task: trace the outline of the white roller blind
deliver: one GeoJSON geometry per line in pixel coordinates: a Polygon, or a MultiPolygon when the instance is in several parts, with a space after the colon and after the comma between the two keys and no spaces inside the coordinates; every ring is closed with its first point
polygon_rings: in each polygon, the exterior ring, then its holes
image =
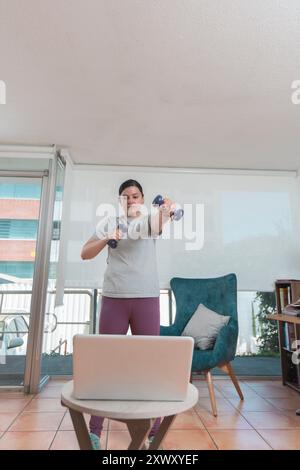
{"type": "Polygon", "coordinates": [[[194,240],[183,239],[157,240],[157,254],[161,289],[168,287],[170,279],[175,276],[186,277],[212,277],[234,272],[238,275],[238,290],[272,290],[275,278],[300,278],[299,201],[299,182],[294,173],[277,173],[272,172],[264,174],[235,172],[234,174],[216,174],[212,171],[195,173],[188,171],[159,170],[131,168],[101,168],[81,169],[77,167],[73,173],[71,200],[66,233],[68,234],[67,246],[66,286],[79,287],[102,287],[103,277],[106,265],[106,249],[93,260],[81,261],[80,254],[82,245],[92,234],[99,219],[95,214],[100,203],[117,203],[118,187],[125,179],[132,178],[137,180],[142,184],[145,194],[145,202],[149,205],[157,194],[166,195],[183,205],[190,204],[186,212],[186,218],[190,209],[193,214],[193,229],[197,229],[197,235],[200,240],[203,233],[204,243],[200,249],[188,250],[186,245],[194,240]],[[197,227],[195,219],[197,204],[204,207],[204,223],[197,227]]]}

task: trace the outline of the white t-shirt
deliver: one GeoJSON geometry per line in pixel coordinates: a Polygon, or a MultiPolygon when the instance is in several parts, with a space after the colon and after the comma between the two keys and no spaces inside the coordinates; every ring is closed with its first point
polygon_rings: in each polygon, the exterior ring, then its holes
{"type": "Polygon", "coordinates": [[[102,220],[97,226],[96,231],[93,237],[96,239],[101,239],[110,234],[117,228],[118,223],[122,226],[124,237],[118,241],[117,247],[113,249],[108,247],[107,267],[105,272],[102,295],[107,297],[122,298],[131,298],[158,297],[160,293],[157,269],[156,254],[155,246],[158,235],[154,235],[150,233],[150,223],[149,216],[143,216],[136,218],[127,218],[125,222],[112,217],[108,217],[102,220]]]}

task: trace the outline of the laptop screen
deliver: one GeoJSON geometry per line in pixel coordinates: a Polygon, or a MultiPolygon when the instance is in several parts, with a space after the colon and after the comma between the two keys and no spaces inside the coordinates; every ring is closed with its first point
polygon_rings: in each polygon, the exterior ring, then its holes
{"type": "Polygon", "coordinates": [[[75,335],[74,340],[73,370],[74,382],[74,394],[76,398],[86,399],[131,400],[180,401],[185,400],[191,371],[191,364],[194,345],[193,339],[189,337],[178,337],[107,335],[75,335]]]}

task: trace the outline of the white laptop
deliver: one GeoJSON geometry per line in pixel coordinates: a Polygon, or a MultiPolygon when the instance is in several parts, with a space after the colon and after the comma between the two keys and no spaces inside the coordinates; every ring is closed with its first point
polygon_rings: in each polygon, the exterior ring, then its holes
{"type": "Polygon", "coordinates": [[[181,337],[114,335],[75,335],[73,339],[73,363],[74,397],[80,399],[134,400],[177,401],[183,401],[186,397],[190,376],[194,342],[192,337],[181,337]]]}

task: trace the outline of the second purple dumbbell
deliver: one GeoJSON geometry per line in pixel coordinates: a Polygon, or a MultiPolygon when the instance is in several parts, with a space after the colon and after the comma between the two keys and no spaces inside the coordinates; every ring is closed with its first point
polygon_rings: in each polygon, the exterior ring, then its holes
{"type": "MultiPolygon", "coordinates": [[[[179,220],[183,217],[184,213],[184,210],[180,208],[178,208],[176,209],[170,213],[170,217],[174,220],[178,221],[179,220]]],[[[154,199],[152,203],[153,205],[157,205],[160,206],[164,203],[164,199],[161,195],[157,195],[154,199]]]]}

